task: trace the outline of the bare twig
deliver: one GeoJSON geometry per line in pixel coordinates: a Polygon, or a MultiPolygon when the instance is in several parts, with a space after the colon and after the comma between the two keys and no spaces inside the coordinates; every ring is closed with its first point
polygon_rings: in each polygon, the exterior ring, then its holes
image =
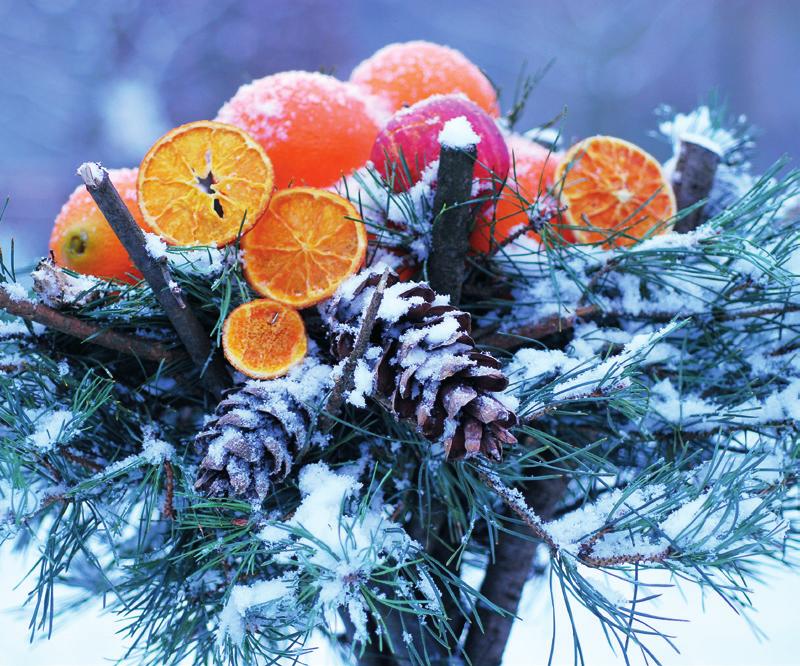
{"type": "MultiPolygon", "coordinates": [[[[712,188],[716,171],[720,161],[720,157],[718,153],[700,144],[685,140],[681,142],[679,155],[672,179],[672,185],[675,195],[678,210],[682,210],[694,205],[708,196],[712,188]]],[[[680,233],[686,233],[698,227],[705,219],[703,212],[704,205],[696,208],[676,222],[674,229],[680,233]]]]}
{"type": "Polygon", "coordinates": [[[354,371],[358,362],[363,356],[369,343],[386,286],[390,271],[386,269],[381,277],[363,314],[360,328],[351,351],[342,367],[338,378],[325,405],[326,419],[322,425],[329,428],[333,420],[329,417],[337,415],[341,408],[347,392],[351,390],[354,384],[354,371]]]}
{"type": "Polygon", "coordinates": [[[508,350],[512,350],[524,346],[528,339],[538,339],[573,328],[579,319],[587,319],[605,314],[598,306],[590,305],[576,308],[573,314],[563,316],[553,315],[528,325],[522,326],[507,333],[497,332],[488,334],[483,337],[478,337],[478,342],[482,345],[508,350]]]}
{"type": "Polygon", "coordinates": [[[467,204],[471,197],[472,176],[477,153],[476,147],[458,148],[443,145],[441,149],[436,192],[433,205],[435,216],[432,232],[431,251],[427,267],[430,286],[438,293],[450,295],[452,304],[459,304],[465,273],[465,259],[469,244],[469,233],[473,214],[472,207],[467,204]]]}
{"type": "Polygon", "coordinates": [[[536,340],[573,328],[578,321],[605,317],[612,318],[625,318],[635,320],[644,318],[651,323],[668,323],[677,318],[684,317],[692,319],[706,319],[719,322],[784,315],[800,311],[800,303],[788,303],[784,305],[747,310],[721,311],[706,313],[657,312],[634,316],[626,312],[605,311],[595,305],[578,307],[573,314],[562,316],[552,315],[532,324],[526,325],[507,332],[488,332],[483,335],[476,333],[476,339],[479,344],[511,351],[526,345],[529,340],[536,340]]]}
{"type": "Polygon", "coordinates": [[[172,279],[167,264],[152,257],[147,249],[143,232],[132,216],[110,179],[106,170],[100,164],[87,162],[77,170],[87,189],[125,248],[134,264],[143,275],[171,322],[190,357],[200,371],[203,383],[210,392],[219,398],[231,382],[219,354],[212,354],[210,338],[191,309],[184,300],[180,289],[172,279]]]}
{"type": "Polygon", "coordinates": [[[165,498],[162,513],[163,517],[172,520],[174,517],[174,472],[170,460],[165,460],[163,464],[165,477],[165,498]]]}
{"type": "Polygon", "coordinates": [[[62,313],[44,304],[26,300],[14,300],[0,285],[0,307],[10,314],[38,323],[60,332],[109,349],[144,359],[159,362],[173,362],[183,357],[181,353],[152,340],[125,335],[99,327],[86,321],[62,313]]]}

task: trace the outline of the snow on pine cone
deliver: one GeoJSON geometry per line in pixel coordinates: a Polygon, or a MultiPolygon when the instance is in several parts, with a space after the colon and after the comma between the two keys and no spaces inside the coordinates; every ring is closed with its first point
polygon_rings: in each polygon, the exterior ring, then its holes
{"type": "MultiPolygon", "coordinates": [[[[316,402],[327,392],[332,368],[310,355],[284,377],[265,381],[251,381],[231,391],[220,401],[213,416],[194,440],[199,452],[205,455],[199,466],[195,489],[209,496],[240,496],[253,501],[262,501],[269,491],[272,480],[284,478],[291,470],[294,453],[305,444],[314,417],[312,411],[316,402]]],[[[312,437],[324,437],[319,432],[312,437]]]]}
{"type": "MultiPolygon", "coordinates": [[[[449,297],[438,295],[424,282],[400,282],[396,273],[390,272],[368,348],[355,370],[355,387],[347,398],[351,403],[362,406],[366,395],[382,403],[397,419],[411,420],[420,434],[430,441],[442,439],[448,459],[456,459],[481,453],[493,459],[500,459],[503,445],[517,442],[508,429],[516,423],[516,415],[502,401],[502,392],[509,382],[500,369],[500,364],[492,355],[477,350],[471,336],[471,316],[449,304],[449,297]]],[[[351,352],[366,308],[387,266],[380,264],[364,270],[344,283],[333,297],[319,308],[331,336],[332,354],[344,360],[351,352]]]]}

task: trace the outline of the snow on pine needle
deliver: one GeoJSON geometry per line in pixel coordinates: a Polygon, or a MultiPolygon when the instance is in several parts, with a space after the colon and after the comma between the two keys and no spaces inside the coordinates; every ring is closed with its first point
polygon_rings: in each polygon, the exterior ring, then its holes
{"type": "Polygon", "coordinates": [[[234,643],[242,643],[245,621],[251,630],[259,625],[285,621],[294,614],[296,623],[306,616],[312,623],[304,628],[309,631],[317,624],[334,623],[337,610],[346,612],[354,629],[354,640],[362,644],[368,640],[367,616],[374,615],[377,622],[382,622],[375,608],[389,601],[379,587],[395,587],[399,595],[393,603],[401,603],[401,598],[422,615],[436,615],[438,597],[419,557],[420,547],[389,516],[392,507],[380,504],[380,483],[361,496],[362,483],[345,470],[335,472],[322,462],[303,466],[297,480],[302,499],[288,520],[268,521],[257,534],[271,558],[267,562],[281,571],[280,576],[233,588],[219,619],[218,640],[223,646],[226,636],[234,643]],[[422,601],[414,592],[422,590],[422,601]]]}

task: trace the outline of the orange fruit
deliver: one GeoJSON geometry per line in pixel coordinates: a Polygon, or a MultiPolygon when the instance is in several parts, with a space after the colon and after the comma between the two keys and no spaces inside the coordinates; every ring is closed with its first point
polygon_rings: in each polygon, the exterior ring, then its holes
{"type": "Polygon", "coordinates": [[[307,349],[307,339],[303,320],[296,310],[286,305],[265,299],[258,299],[239,306],[229,314],[223,326],[222,343],[224,355],[232,366],[247,376],[256,379],[270,379],[284,375],[305,357],[307,349]]]}
{"type": "Polygon", "coordinates": [[[274,174],[271,162],[259,144],[239,128],[212,121],[199,121],[185,124],[168,132],[153,145],[141,163],[138,180],[139,202],[145,221],[169,243],[177,245],[223,246],[231,242],[254,225],[267,206],[274,187],[274,174]]]}
{"type": "Polygon", "coordinates": [[[369,98],[355,87],[323,74],[298,71],[289,71],[265,77],[243,86],[218,112],[217,120],[238,126],[255,138],[269,155],[275,166],[279,189],[294,185],[327,187],[366,163],[379,128],[376,112],[371,106],[369,98]]]}
{"type": "Polygon", "coordinates": [[[242,240],[241,246],[244,253],[244,274],[252,288],[262,296],[300,308],[310,306],[331,296],[343,281],[355,273],[364,263],[367,245],[367,236],[365,227],[353,205],[345,199],[329,191],[311,188],[291,188],[279,191],[273,197],[267,211],[257,224],[242,240]]]}
{"type": "MultiPolygon", "coordinates": [[[[84,186],[80,186],[72,193],[56,218],[49,242],[49,248],[57,264],[83,274],[88,274],[104,279],[114,279],[129,283],[137,282],[141,276],[123,246],[84,186]]],[[[110,169],[109,177],[136,221],[145,231],[149,231],[138,206],[136,185],[137,169],[110,169]]]]}
{"type": "MultiPolygon", "coordinates": [[[[489,212],[478,219],[470,238],[470,245],[474,251],[486,253],[509,236],[514,229],[529,222],[529,208],[555,181],[555,171],[561,157],[539,144],[520,135],[512,134],[506,140],[511,156],[512,167],[509,173],[509,179],[501,192],[494,208],[494,216],[489,212]]],[[[568,229],[558,229],[565,240],[573,240],[568,229]]],[[[531,231],[527,235],[539,239],[538,235],[531,231]]]]}
{"type": "Polygon", "coordinates": [[[393,113],[405,105],[410,105],[436,94],[462,93],[493,117],[499,116],[499,107],[496,93],[491,83],[478,67],[465,57],[460,51],[444,46],[424,41],[411,41],[387,45],[359,64],[352,72],[350,81],[362,87],[368,92],[384,101],[388,112],[393,113]]]}
{"type": "Polygon", "coordinates": [[[630,246],[646,236],[665,232],[677,211],[673,190],[658,161],[644,150],[622,139],[606,136],[594,136],[577,143],[566,152],[555,173],[556,187],[562,203],[568,207],[563,216],[578,241],[587,243],[602,242],[614,246],[630,246]]]}

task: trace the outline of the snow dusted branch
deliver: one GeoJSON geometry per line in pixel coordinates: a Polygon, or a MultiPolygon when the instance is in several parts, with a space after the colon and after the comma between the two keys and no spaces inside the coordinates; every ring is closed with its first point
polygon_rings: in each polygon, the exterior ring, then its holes
{"type": "Polygon", "coordinates": [[[438,293],[450,295],[452,304],[457,305],[460,300],[465,273],[465,258],[468,247],[472,216],[472,208],[467,202],[471,199],[472,176],[477,153],[475,145],[459,146],[443,144],[441,148],[436,193],[433,206],[435,216],[433,225],[430,256],[428,260],[428,273],[430,286],[438,293]]]}
{"type": "Polygon", "coordinates": [[[79,167],[78,172],[88,191],[118,237],[136,266],[142,273],[171,322],[190,357],[200,371],[202,380],[206,388],[218,398],[231,382],[219,354],[212,353],[210,338],[189,306],[184,300],[180,289],[174,281],[165,262],[155,259],[148,250],[144,233],[132,216],[110,179],[107,171],[99,163],[87,162],[79,167]]]}
{"type": "MultiPolygon", "coordinates": [[[[710,142],[695,141],[684,139],[681,143],[680,151],[672,178],[672,184],[675,194],[678,211],[688,208],[708,197],[712,188],[717,168],[720,162],[720,155],[710,142]]],[[[680,233],[686,233],[693,230],[701,224],[705,219],[703,212],[705,206],[700,206],[676,222],[674,229],[680,233]]]]}
{"type": "Polygon", "coordinates": [[[359,330],[351,352],[340,369],[339,376],[333,388],[325,406],[325,412],[331,416],[335,416],[341,408],[347,393],[354,387],[354,372],[358,362],[364,355],[369,343],[386,287],[390,272],[386,267],[379,281],[364,312],[359,330]]]}
{"type": "Polygon", "coordinates": [[[62,313],[55,309],[41,303],[14,296],[0,285],[0,307],[10,314],[15,315],[93,344],[147,360],[170,363],[178,360],[183,356],[175,350],[167,348],[158,342],[121,334],[112,330],[104,329],[88,322],[62,313]]]}

